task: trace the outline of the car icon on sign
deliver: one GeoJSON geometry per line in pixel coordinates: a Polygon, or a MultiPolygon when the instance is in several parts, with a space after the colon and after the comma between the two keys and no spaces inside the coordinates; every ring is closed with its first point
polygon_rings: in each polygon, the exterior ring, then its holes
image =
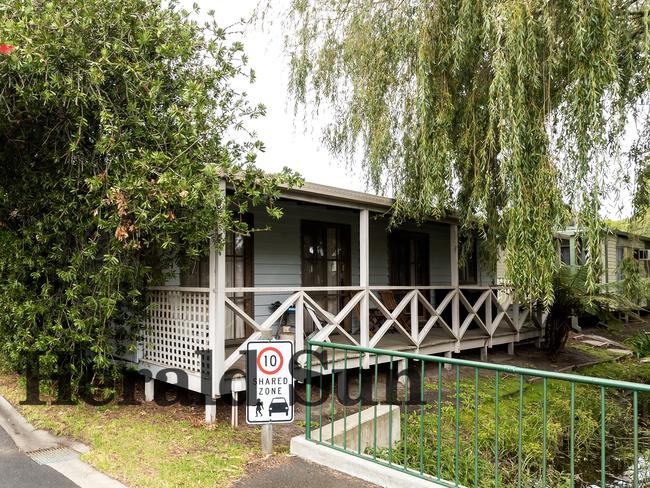
{"type": "Polygon", "coordinates": [[[269,408],[269,413],[270,417],[273,413],[283,413],[288,416],[289,410],[289,406],[285,398],[281,397],[274,397],[271,401],[269,408]]]}

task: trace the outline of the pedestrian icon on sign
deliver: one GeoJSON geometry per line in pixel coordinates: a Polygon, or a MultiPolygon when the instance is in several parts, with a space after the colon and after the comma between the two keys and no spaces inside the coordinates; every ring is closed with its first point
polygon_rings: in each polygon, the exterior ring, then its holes
{"type": "Polygon", "coordinates": [[[255,405],[256,407],[256,412],[255,417],[262,416],[262,414],[263,402],[258,398],[255,405]]]}

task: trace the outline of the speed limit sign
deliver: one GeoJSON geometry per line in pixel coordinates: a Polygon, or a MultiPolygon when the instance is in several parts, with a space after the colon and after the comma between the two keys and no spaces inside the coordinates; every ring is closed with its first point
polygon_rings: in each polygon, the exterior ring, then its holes
{"type": "Polygon", "coordinates": [[[293,421],[293,373],[292,369],[293,345],[292,341],[250,341],[247,348],[247,422],[251,424],[288,423],[293,421]]]}

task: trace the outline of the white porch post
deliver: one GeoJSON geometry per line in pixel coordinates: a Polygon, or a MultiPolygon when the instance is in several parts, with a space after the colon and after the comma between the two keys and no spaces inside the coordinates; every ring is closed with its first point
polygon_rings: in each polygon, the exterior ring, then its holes
{"type": "Polygon", "coordinates": [[[360,285],[363,289],[363,296],[360,302],[360,344],[364,347],[369,347],[369,211],[366,209],[361,209],[359,215],[359,238],[360,252],[359,256],[360,262],[360,285]]]}
{"type": "MultiPolygon", "coordinates": [[[[305,350],[304,331],[304,295],[302,291],[300,295],[296,301],[294,307],[295,311],[294,315],[295,319],[295,351],[298,352],[305,350]]],[[[302,363],[306,362],[305,356],[300,356],[300,362],[302,363]]]]}
{"type": "Polygon", "coordinates": [[[451,285],[455,292],[452,301],[452,331],[456,337],[458,342],[460,342],[460,323],[459,308],[460,304],[459,295],[458,253],[458,229],[457,224],[450,224],[450,258],[451,285]]]}
{"type": "MultiPolygon", "coordinates": [[[[210,239],[209,268],[209,340],[211,354],[211,373],[212,397],[216,398],[219,393],[219,384],[224,373],[225,351],[225,315],[226,310],[225,299],[226,275],[226,257],[223,249],[218,249],[218,241],[226,238],[222,230],[218,230],[216,235],[210,239]]],[[[223,180],[220,186],[222,194],[225,198],[225,183],[223,180]]],[[[209,417],[206,410],[206,419],[209,417]]]]}
{"type": "MultiPolygon", "coordinates": [[[[418,296],[416,292],[412,298],[410,302],[411,336],[414,342],[417,342],[419,333],[419,326],[418,303],[418,296]]],[[[419,351],[419,342],[417,348],[419,351]]]]}
{"type": "Polygon", "coordinates": [[[485,302],[485,325],[488,331],[492,334],[493,325],[492,302],[492,292],[490,288],[490,292],[485,302]]]}

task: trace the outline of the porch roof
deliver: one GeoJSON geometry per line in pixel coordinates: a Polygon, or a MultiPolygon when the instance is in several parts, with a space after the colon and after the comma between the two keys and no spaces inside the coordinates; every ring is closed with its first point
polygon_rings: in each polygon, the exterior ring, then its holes
{"type": "MultiPolygon", "coordinates": [[[[288,199],[299,201],[357,209],[365,209],[376,212],[383,213],[388,213],[395,202],[394,198],[387,197],[374,194],[325,185],[312,182],[305,182],[303,186],[291,188],[285,187],[282,190],[282,197],[288,199]]],[[[457,217],[454,213],[450,213],[446,218],[435,220],[441,222],[450,222],[455,223],[458,221],[457,217]]]]}

